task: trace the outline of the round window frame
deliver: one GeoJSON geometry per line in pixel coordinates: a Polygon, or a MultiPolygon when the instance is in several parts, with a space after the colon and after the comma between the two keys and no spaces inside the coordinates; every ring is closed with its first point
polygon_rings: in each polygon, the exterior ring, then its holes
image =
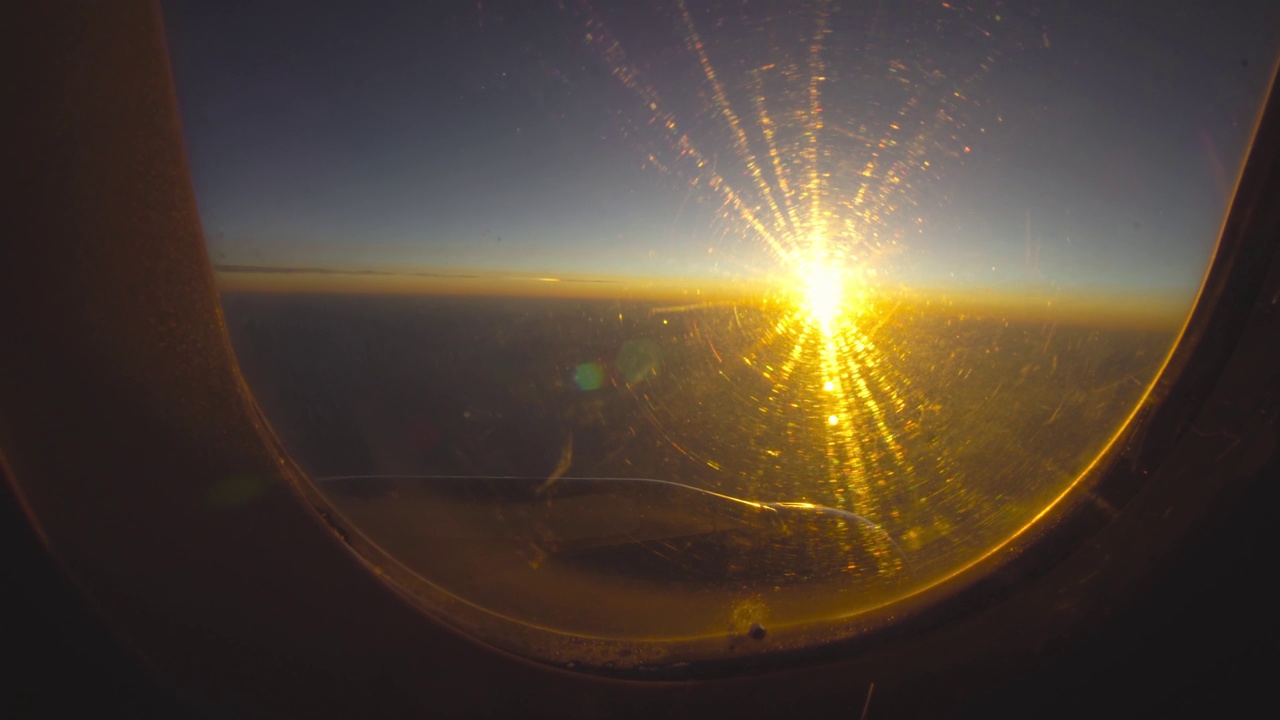
{"type": "Polygon", "coordinates": [[[4,216],[5,243],[0,258],[0,457],[12,488],[41,540],[109,626],[166,681],[185,689],[205,674],[238,689],[221,702],[335,716],[428,707],[437,712],[541,711],[559,714],[645,714],[659,704],[702,716],[708,708],[749,717],[860,694],[869,682],[900,693],[965,665],[965,683],[1000,656],[1026,654],[1088,621],[1094,607],[1123,600],[1194,528],[1210,521],[1276,452],[1278,299],[1280,290],[1280,102],[1272,85],[1212,266],[1180,343],[1145,406],[1069,503],[1062,503],[1027,533],[956,580],[896,605],[852,638],[754,657],[621,671],[565,672],[474,641],[407,600],[390,572],[369,561],[373,550],[307,484],[274,437],[238,372],[221,317],[187,168],[159,12],[151,3],[115,3],[102,7],[49,6],[34,10],[6,49],[29,60],[13,84],[23,109],[13,131],[25,140],[8,165],[14,205],[4,216]],[[261,494],[241,507],[210,511],[209,492],[227,480],[255,482],[261,494]]]}

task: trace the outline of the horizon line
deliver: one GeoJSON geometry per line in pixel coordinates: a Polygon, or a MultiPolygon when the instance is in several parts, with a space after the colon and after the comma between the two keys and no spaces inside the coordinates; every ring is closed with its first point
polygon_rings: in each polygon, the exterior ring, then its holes
{"type": "MultiPolygon", "coordinates": [[[[772,304],[794,292],[782,279],[668,278],[652,276],[583,276],[465,270],[413,270],[397,271],[369,268],[348,270],[314,267],[285,267],[226,264],[213,266],[215,286],[219,293],[295,295],[433,296],[599,300],[695,304],[772,304]]],[[[878,305],[904,302],[923,311],[946,311],[981,316],[998,315],[1008,320],[1082,323],[1095,325],[1177,329],[1186,320],[1197,294],[1194,290],[1159,287],[1135,290],[1105,287],[1001,286],[953,283],[907,286],[866,285],[862,302],[878,305]]]]}

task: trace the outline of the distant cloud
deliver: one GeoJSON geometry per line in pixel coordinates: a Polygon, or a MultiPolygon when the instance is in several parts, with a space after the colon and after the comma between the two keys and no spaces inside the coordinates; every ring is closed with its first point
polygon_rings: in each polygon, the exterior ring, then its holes
{"type": "Polygon", "coordinates": [[[216,273],[243,273],[293,275],[297,274],[314,275],[373,276],[390,276],[472,279],[480,278],[485,276],[472,273],[422,272],[402,272],[367,269],[338,269],[328,268],[231,265],[224,264],[212,266],[216,273]]]}

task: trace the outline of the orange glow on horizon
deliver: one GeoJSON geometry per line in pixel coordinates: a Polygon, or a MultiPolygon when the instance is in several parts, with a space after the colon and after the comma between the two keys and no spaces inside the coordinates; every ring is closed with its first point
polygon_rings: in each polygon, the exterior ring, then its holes
{"type": "Polygon", "coordinates": [[[824,317],[835,327],[858,315],[875,319],[878,306],[902,305],[920,312],[1003,318],[1013,322],[1052,322],[1159,330],[1180,327],[1194,299],[1169,292],[1129,292],[1080,289],[1047,291],[1029,288],[935,287],[888,287],[862,282],[854,269],[819,269],[806,283],[800,272],[787,279],[692,279],[645,277],[560,278],[549,283],[544,276],[521,276],[513,273],[387,272],[283,271],[273,268],[215,269],[214,280],[219,292],[263,294],[398,295],[481,297],[527,297],[670,303],[684,305],[731,303],[754,306],[786,304],[799,309],[806,322],[819,329],[824,317]]]}

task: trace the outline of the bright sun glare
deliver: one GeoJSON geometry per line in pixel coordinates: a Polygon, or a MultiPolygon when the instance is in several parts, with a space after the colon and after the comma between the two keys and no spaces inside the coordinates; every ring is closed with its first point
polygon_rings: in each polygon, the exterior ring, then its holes
{"type": "Polygon", "coordinates": [[[825,332],[829,331],[844,312],[846,304],[846,272],[842,267],[828,262],[814,261],[806,266],[800,274],[799,279],[802,287],[804,308],[810,321],[825,332]]]}

